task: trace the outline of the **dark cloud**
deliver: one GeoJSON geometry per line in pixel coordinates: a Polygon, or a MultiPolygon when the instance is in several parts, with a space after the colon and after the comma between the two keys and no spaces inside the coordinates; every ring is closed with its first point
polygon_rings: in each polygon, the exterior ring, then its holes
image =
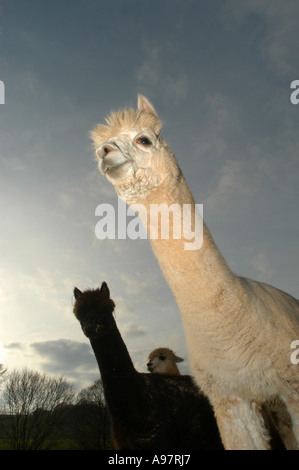
{"type": "Polygon", "coordinates": [[[126,337],[138,337],[143,336],[147,334],[147,329],[141,326],[131,322],[127,324],[122,328],[123,334],[126,337]]]}
{"type": "Polygon", "coordinates": [[[63,375],[73,381],[80,383],[92,382],[100,377],[96,361],[90,345],[89,344],[67,339],[60,339],[58,340],[44,341],[31,343],[30,347],[39,357],[43,370],[52,374],[63,375]]]}
{"type": "Polygon", "coordinates": [[[5,349],[23,349],[24,347],[24,345],[22,343],[18,342],[14,342],[12,343],[8,343],[4,345],[5,347],[5,349]]]}

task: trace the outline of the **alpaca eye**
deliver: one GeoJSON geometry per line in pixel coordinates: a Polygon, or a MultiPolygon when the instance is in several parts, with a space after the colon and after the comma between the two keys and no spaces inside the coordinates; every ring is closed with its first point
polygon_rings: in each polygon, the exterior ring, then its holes
{"type": "Polygon", "coordinates": [[[163,361],[164,359],[165,361],[166,357],[162,355],[158,357],[160,358],[159,359],[163,361]]]}
{"type": "Polygon", "coordinates": [[[149,138],[142,136],[143,137],[139,137],[136,142],[144,146],[150,146],[152,143],[149,138]]]}

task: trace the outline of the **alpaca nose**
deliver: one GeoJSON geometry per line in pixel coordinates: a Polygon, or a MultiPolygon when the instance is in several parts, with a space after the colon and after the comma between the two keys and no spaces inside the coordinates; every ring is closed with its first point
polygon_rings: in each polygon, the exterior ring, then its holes
{"type": "Polygon", "coordinates": [[[100,158],[104,159],[109,153],[118,149],[117,146],[111,143],[104,143],[106,144],[102,144],[97,150],[96,153],[99,159],[100,158]]]}

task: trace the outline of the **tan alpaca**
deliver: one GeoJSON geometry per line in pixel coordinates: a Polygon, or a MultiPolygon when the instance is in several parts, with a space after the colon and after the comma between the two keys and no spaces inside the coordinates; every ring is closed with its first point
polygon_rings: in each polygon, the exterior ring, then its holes
{"type": "MultiPolygon", "coordinates": [[[[291,416],[296,442],[299,448],[299,366],[291,362],[291,343],[299,337],[299,302],[291,296],[267,284],[236,276],[230,269],[215,244],[205,224],[203,228],[203,243],[200,250],[186,250],[183,231],[181,238],[164,239],[160,236],[150,239],[151,246],[181,311],[194,378],[213,404],[224,446],[228,449],[269,449],[269,438],[260,411],[262,403],[277,396],[284,401],[291,416]]],[[[173,153],[162,138],[160,133],[162,125],[154,108],[144,96],[138,95],[138,111],[131,109],[112,113],[104,125],[99,125],[91,134],[95,147],[100,172],[113,184],[118,195],[130,205],[142,204],[148,215],[153,204],[179,205],[190,204],[195,222],[195,202],[173,153]]],[[[144,219],[144,211],[140,212],[151,234],[150,218],[144,219]]],[[[174,225],[178,222],[177,218],[172,218],[174,225]]]]}
{"type": "Polygon", "coordinates": [[[176,364],[184,361],[184,359],[176,355],[171,349],[167,348],[157,348],[151,352],[148,357],[147,368],[151,373],[155,373],[171,375],[181,375],[179,370],[176,364]]]}

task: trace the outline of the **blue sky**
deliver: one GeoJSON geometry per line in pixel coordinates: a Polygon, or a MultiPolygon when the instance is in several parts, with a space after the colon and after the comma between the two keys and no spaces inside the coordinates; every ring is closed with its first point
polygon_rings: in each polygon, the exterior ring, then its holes
{"type": "Polygon", "coordinates": [[[95,236],[95,208],[101,203],[118,204],[114,190],[98,173],[88,132],[113,109],[136,105],[137,93],[143,93],[152,101],[164,123],[163,135],[173,149],[197,202],[203,204],[204,217],[216,242],[233,270],[238,274],[270,283],[298,297],[299,235],[298,201],[299,191],[299,107],[290,103],[291,81],[299,79],[298,19],[299,7],[297,0],[122,0],[46,1],[0,0],[0,79],[5,83],[5,104],[0,105],[0,332],[2,361],[10,368],[26,366],[54,374],[63,374],[79,387],[98,379],[98,371],[88,343],[72,314],[72,291],[75,285],[81,289],[97,286],[106,279],[116,306],[116,319],[137,369],[144,372],[147,355],[154,347],[169,346],[186,359],[180,370],[188,372],[188,355],[180,315],[147,240],[98,240],[95,236]]]}

